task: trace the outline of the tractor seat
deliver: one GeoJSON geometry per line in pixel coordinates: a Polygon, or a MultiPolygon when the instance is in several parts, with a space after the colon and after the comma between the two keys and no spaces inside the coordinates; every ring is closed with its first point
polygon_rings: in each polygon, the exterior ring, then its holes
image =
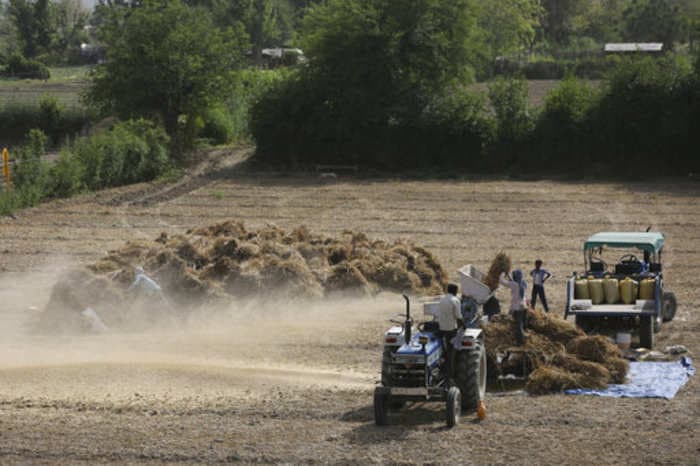
{"type": "Polygon", "coordinates": [[[439,331],[439,323],[436,321],[428,321],[423,324],[423,331],[427,332],[431,332],[435,333],[439,331]]]}
{"type": "Polygon", "coordinates": [[[601,262],[592,262],[590,265],[590,271],[593,272],[604,272],[605,270],[605,265],[601,262]]]}

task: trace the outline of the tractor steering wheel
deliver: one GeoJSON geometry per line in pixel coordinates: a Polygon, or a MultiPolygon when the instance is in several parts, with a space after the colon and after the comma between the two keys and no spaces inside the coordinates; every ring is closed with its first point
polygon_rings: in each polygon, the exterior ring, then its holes
{"type": "Polygon", "coordinates": [[[637,257],[636,255],[632,254],[626,254],[621,257],[620,256],[619,262],[622,263],[641,263],[641,262],[637,257]]]}

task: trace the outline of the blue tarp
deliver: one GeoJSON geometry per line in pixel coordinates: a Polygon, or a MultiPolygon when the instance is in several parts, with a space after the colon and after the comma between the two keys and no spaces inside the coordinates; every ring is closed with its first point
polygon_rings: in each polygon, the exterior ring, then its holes
{"type": "Polygon", "coordinates": [[[573,389],[565,391],[566,394],[574,394],[593,395],[611,397],[663,398],[670,400],[695,372],[691,359],[684,356],[681,360],[674,362],[631,362],[628,377],[628,384],[610,384],[607,389],[600,390],[588,389],[573,389]]]}

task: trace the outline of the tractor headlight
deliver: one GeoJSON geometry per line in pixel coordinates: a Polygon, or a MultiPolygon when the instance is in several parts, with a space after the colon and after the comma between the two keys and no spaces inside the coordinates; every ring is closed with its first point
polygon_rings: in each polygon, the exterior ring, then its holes
{"type": "Polygon", "coordinates": [[[418,340],[421,345],[425,345],[427,344],[429,340],[427,336],[420,336],[418,340]]]}

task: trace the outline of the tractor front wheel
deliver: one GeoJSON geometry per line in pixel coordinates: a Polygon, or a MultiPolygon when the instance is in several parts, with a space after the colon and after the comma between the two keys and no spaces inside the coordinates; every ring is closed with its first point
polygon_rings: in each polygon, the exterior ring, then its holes
{"type": "Polygon", "coordinates": [[[387,424],[388,413],[389,403],[389,396],[382,391],[378,386],[374,393],[374,412],[375,424],[378,426],[382,426],[387,424]]]}
{"type": "Polygon", "coordinates": [[[449,388],[447,395],[446,408],[446,418],[447,426],[451,428],[458,424],[461,413],[461,407],[462,403],[461,398],[461,393],[459,388],[453,386],[449,388]]]}
{"type": "Polygon", "coordinates": [[[654,327],[655,317],[651,315],[641,315],[640,318],[640,323],[639,334],[640,346],[649,349],[653,349],[654,339],[654,327]]]}

